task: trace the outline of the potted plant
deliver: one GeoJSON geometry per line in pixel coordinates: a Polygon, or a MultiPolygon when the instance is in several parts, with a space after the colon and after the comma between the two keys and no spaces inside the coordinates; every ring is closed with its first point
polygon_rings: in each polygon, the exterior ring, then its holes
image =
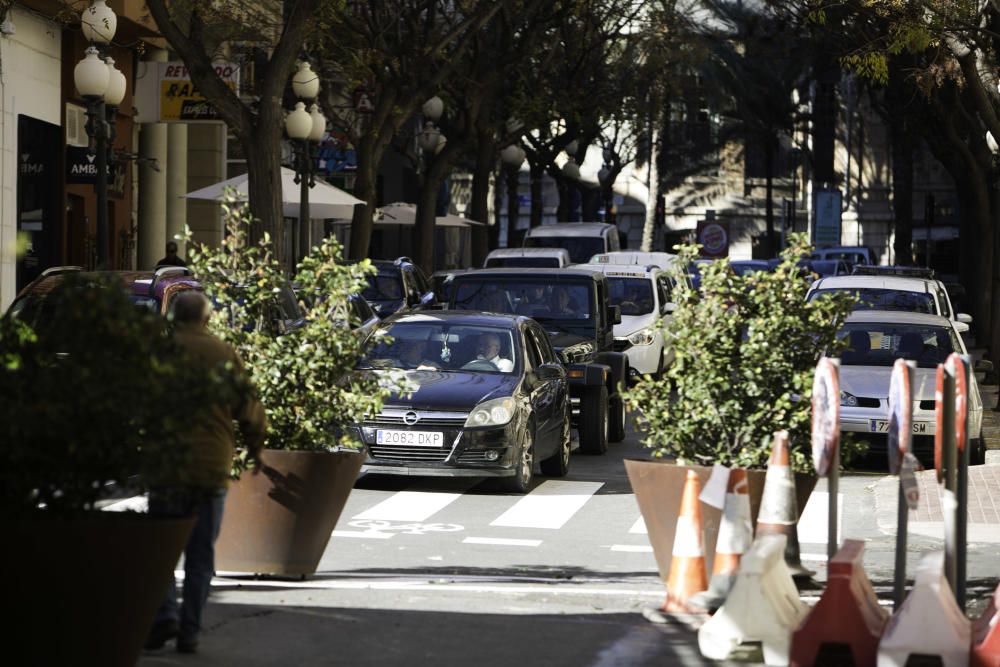
{"type": "MultiPolygon", "coordinates": [[[[261,474],[244,474],[231,486],[216,551],[216,569],[301,577],[315,571],[364,460],[358,443],[348,426],[379,410],[392,385],[386,378],[352,373],[365,341],[351,328],[347,298],[362,291],[371,266],[367,260],[352,264],[341,262],[341,248],[334,239],[324,239],[299,263],[294,278],[289,281],[272,252],[267,236],[255,244],[248,242],[249,217],[245,206],[231,201],[224,205],[226,234],[219,249],[196,246],[189,251],[190,266],[218,310],[210,325],[214,333],[238,350],[269,419],[261,474]],[[290,290],[291,284],[298,290],[298,298],[290,290]]],[[[238,470],[250,463],[243,458],[237,461],[238,470]]]]}
{"type": "MultiPolygon", "coordinates": [[[[807,302],[805,298],[813,277],[798,263],[809,256],[811,250],[803,234],[792,235],[774,271],[751,272],[741,276],[734,273],[725,259],[701,267],[701,289],[694,289],[682,273],[698,256],[697,245],[680,248],[674,301],[678,304],[667,330],[673,342],[674,360],[662,379],[643,378],[628,393],[629,406],[640,415],[645,435],[642,443],[651,450],[652,460],[626,460],[629,477],[641,508],[662,576],[668,576],[673,532],[686,469],[662,464],[654,459],[672,460],[697,471],[704,485],[714,464],[748,469],[752,514],[755,519],[774,432],[784,429],[790,433],[792,464],[799,481],[799,511],[815,484],[808,455],[812,379],[819,354],[839,351],[837,333],[853,304],[853,297],[842,295],[807,302]]],[[[706,556],[713,556],[720,512],[706,505],[703,514],[706,556]]]]}
{"type": "Polygon", "coordinates": [[[5,543],[0,564],[11,575],[5,587],[6,603],[18,611],[5,622],[12,664],[134,665],[193,524],[193,518],[162,518],[141,513],[97,511],[113,489],[127,488],[130,493],[142,493],[161,471],[183,464],[185,452],[179,439],[185,425],[227,390],[213,372],[185,363],[184,352],[173,343],[159,314],[132,304],[119,278],[109,274],[66,274],[52,291],[37,295],[38,307],[30,323],[8,315],[0,319],[0,510],[5,522],[5,543]]]}

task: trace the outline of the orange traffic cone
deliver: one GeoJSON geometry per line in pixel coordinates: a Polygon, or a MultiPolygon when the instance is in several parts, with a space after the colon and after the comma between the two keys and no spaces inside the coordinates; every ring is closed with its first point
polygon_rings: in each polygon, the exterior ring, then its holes
{"type": "Polygon", "coordinates": [[[690,606],[713,612],[723,604],[736,578],[741,557],[749,548],[753,540],[753,532],[746,471],[742,469],[733,469],[729,471],[726,494],[717,542],[711,577],[708,590],[694,596],[690,602],[690,606]]]}
{"type": "Polygon", "coordinates": [[[785,553],[785,560],[791,573],[794,578],[809,578],[815,573],[804,567],[801,562],[797,529],[798,513],[794,475],[791,471],[787,431],[782,430],[774,433],[772,453],[765,479],[765,484],[757,520],[756,531],[757,536],[768,534],[784,534],[787,538],[785,553]]]}
{"type": "Polygon", "coordinates": [[[699,503],[700,487],[698,474],[688,469],[675,533],[670,570],[667,585],[667,595],[663,608],[665,612],[695,613],[700,610],[688,606],[688,601],[691,596],[706,589],[708,583],[704,556],[702,520],[699,503]]]}

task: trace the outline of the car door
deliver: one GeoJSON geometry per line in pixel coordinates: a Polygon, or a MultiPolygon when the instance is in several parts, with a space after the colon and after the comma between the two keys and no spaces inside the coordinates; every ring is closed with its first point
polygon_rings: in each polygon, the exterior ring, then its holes
{"type": "Polygon", "coordinates": [[[534,417],[535,425],[535,437],[536,459],[545,459],[554,448],[551,423],[553,419],[554,402],[552,382],[544,376],[546,370],[541,368],[544,364],[538,344],[529,326],[524,326],[521,330],[525,367],[525,387],[534,417]]]}
{"type": "Polygon", "coordinates": [[[528,325],[525,331],[528,347],[531,352],[533,362],[537,359],[537,364],[544,367],[545,377],[540,377],[536,370],[536,383],[533,400],[537,400],[542,407],[539,414],[544,415],[544,424],[539,420],[540,430],[544,429],[546,442],[550,443],[554,452],[559,449],[567,415],[566,404],[569,399],[564,367],[560,363],[547,334],[538,325],[528,325]]]}

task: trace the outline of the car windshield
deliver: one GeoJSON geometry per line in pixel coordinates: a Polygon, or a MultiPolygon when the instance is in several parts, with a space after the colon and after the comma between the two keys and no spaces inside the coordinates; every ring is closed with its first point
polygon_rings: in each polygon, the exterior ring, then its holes
{"type": "Polygon", "coordinates": [[[474,310],[525,315],[541,322],[552,321],[567,321],[571,324],[588,324],[592,321],[591,294],[590,284],[584,282],[574,283],[561,281],[551,282],[528,280],[506,280],[502,279],[461,281],[453,291],[451,307],[460,310],[474,310]]]}
{"type": "Polygon", "coordinates": [[[841,353],[840,359],[843,366],[892,366],[897,358],[916,361],[920,368],[933,368],[944,362],[951,353],[962,350],[952,328],[942,326],[883,323],[849,323],[842,328],[837,337],[847,340],[848,348],[841,353]]]}
{"type": "Polygon", "coordinates": [[[402,299],[403,291],[401,280],[397,275],[382,274],[368,275],[368,286],[363,290],[362,295],[367,301],[397,301],[402,299]]]}
{"type": "Polygon", "coordinates": [[[606,252],[606,248],[602,237],[544,236],[532,236],[525,239],[524,247],[553,248],[562,248],[568,251],[571,263],[588,263],[593,255],[606,252]]]}
{"type": "Polygon", "coordinates": [[[467,324],[453,324],[437,321],[422,321],[418,322],[397,322],[383,329],[392,342],[378,342],[366,355],[362,365],[374,368],[393,368],[411,370],[431,370],[510,374],[516,372],[520,355],[511,329],[467,324]]]}
{"type": "Polygon", "coordinates": [[[559,268],[560,264],[558,258],[554,257],[494,257],[488,259],[486,263],[486,268],[559,268]]]}
{"type": "Polygon", "coordinates": [[[930,314],[939,314],[933,297],[930,293],[878,288],[823,288],[812,292],[809,297],[809,301],[835,293],[851,293],[859,298],[853,310],[882,310],[912,312],[930,314]]]}
{"type": "Polygon", "coordinates": [[[654,303],[651,280],[647,278],[623,278],[609,277],[610,298],[612,305],[620,306],[622,316],[633,316],[649,314],[654,311],[654,303]]]}
{"type": "Polygon", "coordinates": [[[768,271],[768,265],[766,261],[756,262],[752,261],[746,262],[732,262],[730,265],[734,273],[738,276],[744,276],[756,272],[764,272],[768,271]]]}

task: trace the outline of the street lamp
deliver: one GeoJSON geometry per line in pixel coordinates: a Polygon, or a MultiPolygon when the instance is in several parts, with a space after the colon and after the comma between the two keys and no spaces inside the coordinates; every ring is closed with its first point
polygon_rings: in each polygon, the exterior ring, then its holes
{"type": "Polygon", "coordinates": [[[112,58],[103,59],[99,47],[106,47],[113,40],[117,25],[117,17],[104,0],[96,0],[81,13],[81,30],[90,43],[83,58],[74,68],[74,84],[85,101],[87,118],[86,131],[91,142],[97,145],[90,148],[91,155],[96,153],[96,170],[95,191],[97,199],[97,261],[99,266],[107,268],[109,259],[108,208],[108,142],[114,140],[114,129],[107,119],[108,107],[113,115],[125,95],[126,83],[124,75],[115,67],[112,58]]]}
{"type": "Polygon", "coordinates": [[[300,185],[299,217],[299,228],[296,237],[296,262],[301,254],[301,240],[304,240],[307,248],[311,248],[311,221],[309,207],[309,191],[315,184],[314,159],[312,153],[312,145],[322,140],[326,130],[326,118],[313,101],[319,93],[319,79],[307,61],[301,61],[292,79],[292,88],[295,95],[299,100],[292,111],[287,114],[285,121],[285,129],[296,150],[294,182],[300,185]]]}

